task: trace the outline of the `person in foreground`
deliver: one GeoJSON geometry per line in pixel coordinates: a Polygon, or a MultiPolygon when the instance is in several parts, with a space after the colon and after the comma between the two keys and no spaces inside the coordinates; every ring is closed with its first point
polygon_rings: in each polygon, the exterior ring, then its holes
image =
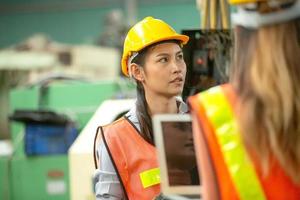
{"type": "Polygon", "coordinates": [[[95,139],[94,152],[95,164],[97,169],[95,175],[96,183],[95,190],[97,199],[114,199],[149,200],[153,199],[160,194],[160,177],[156,152],[153,135],[151,116],[155,114],[170,113],[183,113],[187,112],[187,106],[177,97],[181,95],[183,89],[186,72],[186,65],[183,58],[182,46],[188,42],[189,38],[188,36],[178,34],[167,24],[164,21],[150,17],[146,17],[131,28],[128,33],[125,40],[122,61],[122,72],[127,76],[135,80],[137,89],[137,98],[135,106],[123,117],[112,123],[98,128],[95,139]]]}
{"type": "Polygon", "coordinates": [[[237,5],[237,13],[232,16],[235,24],[235,45],[230,83],[212,88],[189,98],[193,120],[193,130],[196,152],[200,168],[200,172],[204,186],[203,193],[204,199],[219,199],[226,200],[243,199],[260,200],[264,199],[293,200],[300,199],[300,92],[299,88],[300,82],[300,0],[230,0],[231,4],[237,5]]]}

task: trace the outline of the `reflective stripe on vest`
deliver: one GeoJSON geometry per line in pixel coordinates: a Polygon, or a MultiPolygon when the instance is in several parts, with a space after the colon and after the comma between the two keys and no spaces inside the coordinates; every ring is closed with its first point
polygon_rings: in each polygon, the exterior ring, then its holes
{"type": "Polygon", "coordinates": [[[234,184],[239,195],[241,200],[262,200],[266,199],[258,177],[252,164],[248,156],[240,137],[239,129],[231,107],[224,94],[221,87],[215,87],[198,95],[199,99],[202,103],[208,117],[211,122],[214,129],[217,137],[218,143],[224,156],[225,162],[229,171],[234,184]]]}
{"type": "Polygon", "coordinates": [[[140,177],[143,187],[143,188],[147,188],[154,185],[159,184],[161,181],[160,176],[160,172],[159,168],[153,168],[155,169],[151,169],[140,173],[140,177]]]}

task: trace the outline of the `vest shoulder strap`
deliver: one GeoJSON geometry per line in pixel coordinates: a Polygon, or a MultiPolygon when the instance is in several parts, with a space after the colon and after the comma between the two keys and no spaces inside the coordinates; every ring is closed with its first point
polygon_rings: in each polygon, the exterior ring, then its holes
{"type": "Polygon", "coordinates": [[[98,169],[98,167],[97,163],[99,162],[99,158],[97,154],[97,148],[99,144],[100,139],[98,138],[101,137],[101,133],[99,133],[101,130],[100,131],[101,127],[102,126],[99,126],[96,131],[95,137],[94,138],[93,149],[93,153],[94,161],[95,169],[98,169]]]}

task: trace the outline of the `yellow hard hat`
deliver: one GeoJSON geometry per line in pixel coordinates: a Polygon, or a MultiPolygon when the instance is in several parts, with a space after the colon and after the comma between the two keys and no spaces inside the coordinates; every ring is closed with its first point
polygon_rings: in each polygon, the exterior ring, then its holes
{"type": "Polygon", "coordinates": [[[261,2],[265,2],[268,0],[228,0],[230,4],[236,5],[239,4],[254,3],[261,2]]]}
{"type": "Polygon", "coordinates": [[[131,55],[135,52],[137,52],[150,45],[161,41],[170,40],[180,40],[183,45],[187,43],[189,39],[189,37],[185,35],[178,34],[175,30],[162,20],[151,17],[147,17],[142,20],[133,26],[129,31],[125,39],[123,52],[121,64],[122,66],[122,72],[127,76],[129,76],[128,69],[128,60],[131,55]]]}

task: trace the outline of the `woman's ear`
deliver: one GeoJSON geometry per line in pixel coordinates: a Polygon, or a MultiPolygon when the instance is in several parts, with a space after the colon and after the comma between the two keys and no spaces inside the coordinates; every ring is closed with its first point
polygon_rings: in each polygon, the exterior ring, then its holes
{"type": "Polygon", "coordinates": [[[131,63],[129,67],[130,67],[131,75],[132,77],[141,82],[144,81],[144,73],[143,68],[138,65],[134,63],[131,63]]]}

